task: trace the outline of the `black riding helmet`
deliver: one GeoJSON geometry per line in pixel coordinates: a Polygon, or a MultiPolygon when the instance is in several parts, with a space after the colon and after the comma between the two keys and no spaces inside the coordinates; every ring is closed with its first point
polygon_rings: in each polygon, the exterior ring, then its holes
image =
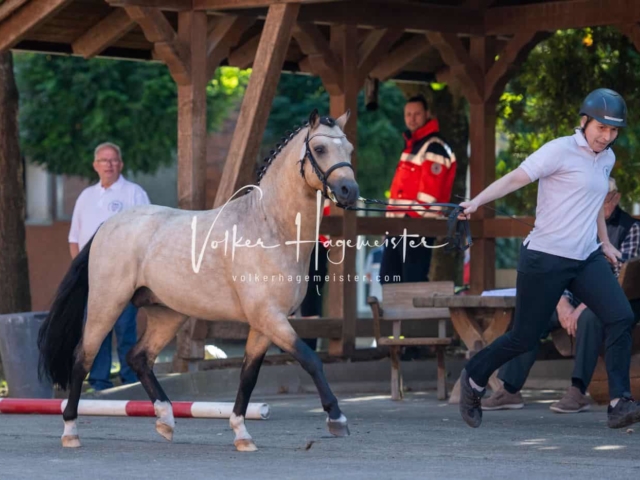
{"type": "Polygon", "coordinates": [[[605,88],[601,88],[593,91],[587,95],[582,104],[580,110],[580,116],[585,115],[598,121],[603,124],[616,127],[626,127],[627,111],[626,103],[620,94],[610,89],[605,88]]]}

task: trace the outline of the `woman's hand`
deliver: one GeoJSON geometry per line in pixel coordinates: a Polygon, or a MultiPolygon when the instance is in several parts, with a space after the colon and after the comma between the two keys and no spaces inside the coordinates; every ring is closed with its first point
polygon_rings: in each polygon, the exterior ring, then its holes
{"type": "Polygon", "coordinates": [[[610,263],[615,266],[617,265],[622,256],[621,252],[614,247],[610,242],[606,242],[602,244],[602,250],[605,256],[610,263]]]}
{"type": "Polygon", "coordinates": [[[470,214],[476,212],[479,207],[479,205],[473,200],[470,201],[460,202],[460,206],[464,208],[464,212],[463,210],[464,215],[459,216],[459,219],[467,219],[467,221],[470,217],[470,214]]]}

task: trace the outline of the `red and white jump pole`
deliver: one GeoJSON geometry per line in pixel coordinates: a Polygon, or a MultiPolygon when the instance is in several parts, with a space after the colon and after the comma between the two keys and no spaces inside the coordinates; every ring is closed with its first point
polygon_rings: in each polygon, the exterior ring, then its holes
{"type": "MultiPolygon", "coordinates": [[[[80,400],[78,414],[90,416],[107,416],[156,417],[154,407],[150,401],[91,400],[80,400]]],[[[0,414],[62,414],[68,400],[54,399],[36,399],[0,398],[0,414]]],[[[227,402],[172,402],[174,418],[206,418],[229,419],[232,413],[233,403],[227,402]]],[[[245,417],[246,419],[261,420],[267,420],[270,414],[270,406],[265,403],[249,403],[245,417]]]]}

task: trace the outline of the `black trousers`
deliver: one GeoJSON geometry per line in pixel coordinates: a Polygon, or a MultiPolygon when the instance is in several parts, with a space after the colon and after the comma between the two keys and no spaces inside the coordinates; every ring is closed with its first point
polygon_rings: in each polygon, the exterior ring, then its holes
{"type": "MultiPolygon", "coordinates": [[[[588,389],[596,367],[599,355],[603,349],[605,336],[603,324],[588,307],[580,314],[575,341],[576,349],[572,379],[580,380],[583,386],[588,389]]],[[[498,377],[503,381],[518,391],[522,389],[532,367],[536,360],[539,347],[538,342],[533,350],[520,355],[503,365],[498,372],[498,377]]],[[[550,332],[561,327],[557,314],[554,312],[541,339],[546,338],[550,332]]],[[[632,301],[631,305],[635,319],[634,326],[640,317],[640,301],[632,301]]]]}
{"type": "Polygon", "coordinates": [[[380,269],[380,284],[395,283],[420,282],[429,281],[429,275],[432,253],[432,248],[428,248],[423,246],[411,247],[410,242],[414,241],[414,245],[420,245],[424,238],[424,243],[433,246],[435,242],[435,238],[427,237],[408,237],[406,240],[406,256],[403,260],[403,241],[402,237],[387,237],[388,241],[383,251],[380,269]],[[396,246],[394,249],[392,241],[397,242],[396,246]]]}
{"type": "Polygon", "coordinates": [[[635,323],[632,309],[601,250],[596,251],[583,261],[570,259],[532,250],[522,245],[518,267],[516,307],[512,330],[503,335],[472,357],[466,367],[468,374],[477,385],[485,386],[492,373],[510,360],[533,349],[548,326],[549,321],[564,290],[568,288],[590,308],[603,325],[605,340],[605,356],[610,398],[631,397],[629,375],[631,351],[631,329],[635,323]]]}
{"type": "MultiPolygon", "coordinates": [[[[300,313],[302,317],[322,316],[322,290],[325,283],[328,270],[328,265],[327,250],[322,243],[317,243],[313,250],[308,273],[309,279],[307,292],[300,307],[300,313]],[[318,267],[316,270],[315,259],[315,249],[318,248],[318,267]]],[[[302,339],[309,347],[315,350],[317,346],[317,338],[302,339]]]]}

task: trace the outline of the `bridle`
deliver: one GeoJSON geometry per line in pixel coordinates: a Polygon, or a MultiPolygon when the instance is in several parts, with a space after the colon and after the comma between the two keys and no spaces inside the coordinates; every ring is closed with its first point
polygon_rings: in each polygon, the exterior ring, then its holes
{"type": "Polygon", "coordinates": [[[348,162],[340,162],[333,165],[325,172],[321,168],[313,155],[310,146],[310,141],[314,138],[322,136],[330,138],[339,139],[346,138],[346,135],[334,135],[317,133],[310,137],[310,132],[311,128],[309,126],[305,140],[305,153],[299,162],[300,164],[300,173],[303,178],[305,178],[304,169],[305,161],[307,158],[319,180],[322,182],[323,188],[322,192],[325,198],[333,201],[340,206],[334,197],[330,196],[329,192],[328,179],[331,173],[337,169],[343,167],[347,167],[353,170],[353,166],[348,162]]]}
{"type": "MultiPolygon", "coordinates": [[[[392,204],[379,200],[359,197],[359,201],[367,205],[376,205],[393,206],[395,212],[415,212],[417,208],[427,210],[433,207],[451,210],[447,217],[447,232],[445,250],[450,251],[454,250],[465,251],[473,244],[469,225],[467,218],[460,218],[463,214],[464,208],[457,204],[451,203],[420,203],[392,204]]],[[[305,179],[304,167],[307,158],[318,178],[322,183],[323,187],[322,192],[323,196],[331,201],[344,210],[357,211],[387,212],[387,209],[377,208],[355,207],[343,205],[338,201],[328,185],[328,179],[331,173],[337,169],[343,167],[353,168],[350,162],[338,162],[325,171],[320,167],[310,148],[310,142],[314,137],[324,136],[330,138],[346,138],[346,135],[315,134],[311,137],[309,127],[305,140],[305,153],[299,162],[301,176],[305,179]]]]}

